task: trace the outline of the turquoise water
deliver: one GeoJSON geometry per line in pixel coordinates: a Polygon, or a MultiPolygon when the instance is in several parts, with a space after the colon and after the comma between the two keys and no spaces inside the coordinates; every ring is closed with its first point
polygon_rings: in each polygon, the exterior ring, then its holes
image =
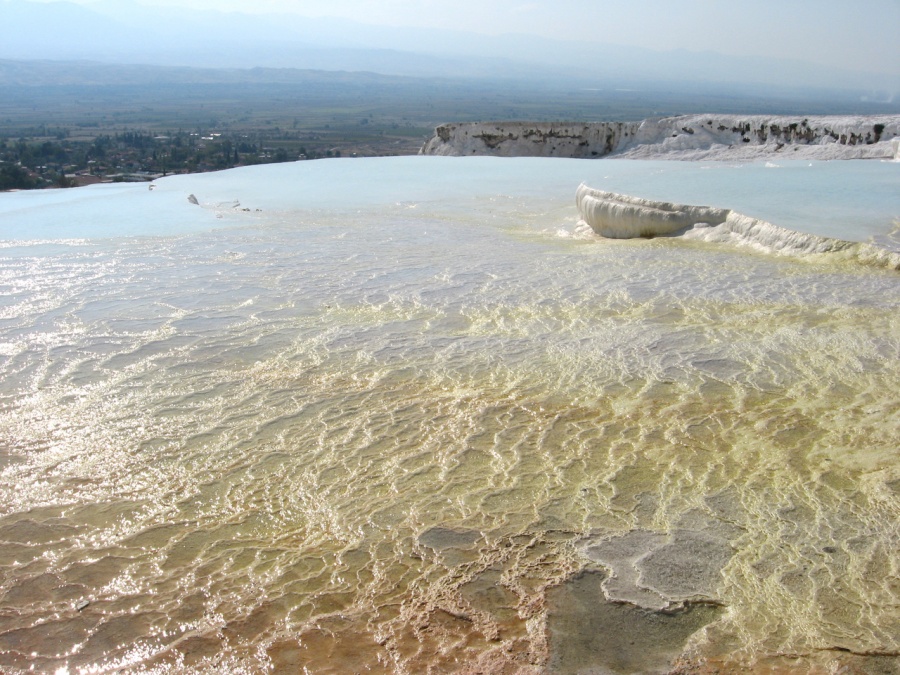
{"type": "Polygon", "coordinates": [[[890,235],[896,213],[898,164],[853,162],[781,167],[489,159],[403,158],[312,162],[162,179],[151,192],[146,185],[0,195],[4,247],[0,251],[0,665],[3,672],[427,672],[541,672],[546,667],[666,670],[678,656],[728,667],[870,668],[900,652],[898,565],[900,394],[900,276],[830,257],[791,258],[681,239],[607,241],[578,226],[573,193],[579,182],[650,197],[725,206],[780,222],[773,210],[815,184],[824,192],[806,203],[812,230],[833,218],[845,239],[890,235]],[[616,646],[628,633],[617,629],[598,645],[597,632],[623,623],[658,637],[659,653],[616,646]],[[859,200],[858,220],[838,217],[859,200]],[[738,190],[735,175],[756,186],[738,190]],[[713,191],[733,188],[723,203],[713,191]]]}
{"type": "Polygon", "coordinates": [[[213,214],[186,208],[185,196],[193,193],[203,205],[229,211],[237,201],[244,209],[272,211],[362,209],[394,203],[431,203],[443,209],[467,209],[475,198],[505,196],[538,200],[546,206],[568,206],[580,181],[600,189],[655,199],[728,208],[798,231],[858,241],[893,231],[900,213],[900,163],[878,161],[787,161],[734,165],[720,162],[604,161],[524,158],[512,160],[491,158],[398,157],[394,158],[333,160],[250,167],[217,173],[170,177],[160,180],[151,192],[146,184],[97,185],[82,189],[5,194],[0,201],[3,240],[19,240],[176,234],[206,229],[214,225],[213,214]]]}

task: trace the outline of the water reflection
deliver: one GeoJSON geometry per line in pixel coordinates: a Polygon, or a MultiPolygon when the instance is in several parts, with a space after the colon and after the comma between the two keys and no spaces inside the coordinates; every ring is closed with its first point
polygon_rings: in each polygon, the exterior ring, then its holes
{"type": "Polygon", "coordinates": [[[205,234],[88,243],[9,254],[0,269],[4,300],[0,341],[0,663],[5,670],[255,672],[267,667],[315,672],[530,671],[549,663],[561,673],[596,664],[613,669],[668,667],[682,653],[735,667],[790,653],[813,665],[897,652],[896,526],[900,495],[896,454],[900,328],[896,274],[841,263],[808,263],[679,241],[602,242],[575,230],[573,214],[524,200],[479,202],[464,219],[401,206],[379,209],[357,223],[337,215],[284,214],[205,234]],[[635,596],[664,598],[651,609],[635,596]]]}

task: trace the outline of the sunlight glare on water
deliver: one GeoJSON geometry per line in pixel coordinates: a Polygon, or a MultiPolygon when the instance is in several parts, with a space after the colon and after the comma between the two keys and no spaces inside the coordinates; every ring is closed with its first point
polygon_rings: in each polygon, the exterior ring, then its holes
{"type": "MultiPolygon", "coordinates": [[[[612,162],[433,160],[426,165],[405,161],[312,163],[161,180],[156,190],[66,206],[88,229],[9,236],[0,253],[0,664],[9,672],[260,672],[434,672],[606,668],[611,672],[656,672],[677,657],[745,665],[786,658],[808,667],[900,653],[898,565],[900,320],[897,273],[842,261],[792,259],[672,238],[605,241],[576,226],[574,173],[603,173],[612,162]],[[149,205],[145,192],[167,205],[125,237],[104,238],[133,195],[149,205]],[[651,635],[653,647],[605,656],[626,629],[651,635]],[[314,187],[343,168],[344,200],[314,187]],[[166,221],[184,209],[184,227],[166,221]]],[[[20,195],[2,195],[0,208],[15,224],[28,216],[20,195]]],[[[622,183],[662,169],[654,163],[628,163],[622,183]]],[[[56,194],[28,196],[27,206],[42,214],[56,194]]],[[[832,163],[824,171],[854,176],[858,163],[832,163]]],[[[858,170],[896,186],[871,163],[858,170]]]]}

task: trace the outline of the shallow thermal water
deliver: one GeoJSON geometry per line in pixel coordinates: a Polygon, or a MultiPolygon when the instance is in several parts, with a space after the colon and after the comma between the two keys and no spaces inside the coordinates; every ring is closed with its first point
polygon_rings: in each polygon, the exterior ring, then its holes
{"type": "Polygon", "coordinates": [[[405,158],[396,160],[311,162],[162,180],[156,185],[0,196],[0,669],[4,672],[365,672],[666,672],[675,662],[742,667],[895,669],[900,648],[900,392],[900,274],[823,256],[807,260],[681,239],[605,241],[578,227],[573,195],[578,183],[650,197],[730,207],[795,228],[789,214],[821,234],[892,242],[900,164],[840,162],[777,168],[626,162],[405,158]],[[780,189],[816,191],[822,194],[800,206],[780,189]],[[852,195],[834,194],[837,185],[859,185],[852,195]]]}

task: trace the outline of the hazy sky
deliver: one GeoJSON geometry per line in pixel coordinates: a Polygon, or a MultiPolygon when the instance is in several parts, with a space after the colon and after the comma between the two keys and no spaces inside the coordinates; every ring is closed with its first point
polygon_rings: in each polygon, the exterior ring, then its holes
{"type": "MultiPolygon", "coordinates": [[[[730,54],[798,58],[815,63],[847,67],[851,69],[894,73],[900,70],[900,40],[896,39],[900,22],[900,0],[755,0],[749,3],[732,0],[138,0],[141,4],[260,13],[287,12],[310,16],[333,16],[386,25],[450,28],[490,34],[526,33],[558,38],[632,45],[664,50],[682,48],[697,51],[710,50],[730,54]]],[[[72,0],[89,6],[99,0],[72,0]]]]}

